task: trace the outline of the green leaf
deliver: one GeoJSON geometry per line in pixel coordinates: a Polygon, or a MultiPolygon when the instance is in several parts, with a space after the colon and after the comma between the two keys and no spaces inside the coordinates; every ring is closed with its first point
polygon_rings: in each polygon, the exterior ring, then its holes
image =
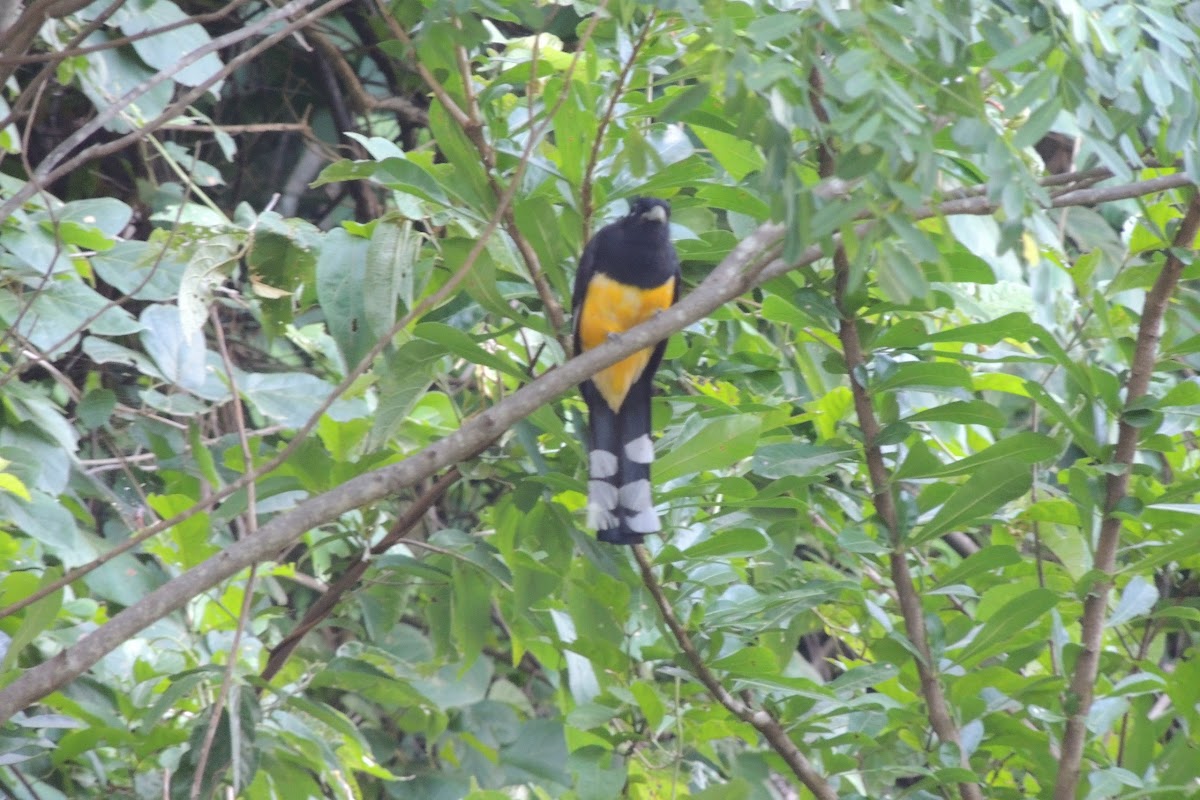
{"type": "Polygon", "coordinates": [[[1068,428],[1072,435],[1075,444],[1082,448],[1089,456],[1100,458],[1100,449],[1095,439],[1089,431],[1072,415],[1043,387],[1037,381],[1025,380],[1020,383],[1026,391],[1040,406],[1048,411],[1051,417],[1068,428]]]}
{"type": "Polygon", "coordinates": [[[369,334],[376,339],[388,334],[396,321],[397,301],[403,298],[407,309],[411,305],[414,292],[414,274],[420,249],[420,239],[413,231],[411,222],[387,218],[377,221],[368,247],[363,286],[371,289],[364,292],[364,314],[369,334]]]}
{"type": "Polygon", "coordinates": [[[115,409],[117,401],[115,393],[107,389],[96,389],[88,392],[80,401],[76,409],[76,413],[80,422],[89,430],[96,430],[106,424],[111,417],[115,409]]]}
{"type": "MultiPolygon", "coordinates": [[[[199,512],[168,529],[175,548],[171,550],[164,546],[158,550],[157,555],[170,563],[186,568],[193,567],[208,558],[218,549],[210,537],[212,526],[209,513],[199,512]]],[[[152,494],[147,497],[147,503],[161,518],[166,519],[192,509],[195,501],[191,497],[181,494],[159,495],[152,494]]]]}
{"type": "Polygon", "coordinates": [[[88,562],[98,554],[92,542],[83,536],[70,512],[58,499],[42,491],[30,490],[30,501],[18,500],[14,495],[0,494],[0,519],[9,520],[26,535],[40,543],[67,568],[79,566],[88,562]]]}
{"type": "Polygon", "coordinates": [[[36,346],[47,357],[58,357],[78,343],[80,334],[86,330],[102,336],[120,336],[136,333],[141,327],[129,312],[115,305],[77,279],[49,280],[32,298],[7,291],[0,292],[0,318],[16,333],[36,346]]]}
{"type": "MultiPolygon", "coordinates": [[[[112,22],[118,25],[124,34],[133,38],[132,46],[142,60],[155,70],[163,70],[177,66],[184,54],[189,54],[212,41],[202,25],[194,24],[177,25],[190,17],[169,0],[153,0],[122,8],[112,16],[112,22]],[[146,31],[171,26],[178,25],[151,36],[136,36],[146,31]]],[[[198,86],[221,70],[223,65],[216,52],[208,52],[171,76],[173,81],[186,86],[198,86]]],[[[213,87],[214,94],[218,94],[223,81],[218,81],[213,87]]]]}
{"type": "Polygon", "coordinates": [[[659,121],[666,122],[675,122],[684,117],[704,103],[708,99],[711,89],[710,85],[706,82],[699,82],[686,87],[681,90],[674,88],[668,89],[668,95],[669,101],[656,116],[659,121]]]}
{"type": "Polygon", "coordinates": [[[1005,504],[1025,494],[1032,487],[1032,476],[1028,467],[1015,461],[1002,461],[984,465],[950,495],[931,521],[921,526],[910,544],[915,545],[928,541],[949,531],[962,529],[993,514],[1005,504]]]}
{"type": "Polygon", "coordinates": [[[953,388],[972,389],[970,373],[960,365],[942,362],[906,362],[900,364],[887,377],[872,381],[869,388],[872,393],[876,394],[902,388],[939,389],[953,388]]]}
{"type": "MultiPolygon", "coordinates": [[[[145,87],[158,71],[147,66],[133,49],[128,47],[116,47],[109,42],[116,37],[116,31],[96,31],[82,40],[81,45],[102,48],[88,56],[88,67],[79,70],[80,88],[98,111],[108,110],[116,99],[136,89],[145,87]]],[[[107,130],[122,133],[132,132],[137,126],[133,120],[151,120],[160,115],[171,100],[175,85],[169,80],[150,88],[126,106],[123,112],[105,124],[107,130]]],[[[175,50],[169,63],[173,66],[178,63],[181,53],[175,50]]]]}
{"type": "Polygon", "coordinates": [[[97,197],[68,202],[53,215],[61,222],[71,222],[79,226],[92,229],[109,238],[115,237],[122,233],[132,218],[133,210],[125,203],[113,197],[97,197]]]}
{"type": "Polygon", "coordinates": [[[203,443],[200,429],[193,421],[188,427],[188,442],[196,462],[196,469],[213,489],[219,489],[223,484],[216,467],[212,452],[203,443]]]}
{"type": "Polygon", "coordinates": [[[1062,445],[1050,436],[1026,431],[1004,438],[979,452],[938,468],[904,472],[896,477],[911,478],[945,477],[975,472],[985,466],[1007,461],[1009,469],[1022,470],[1025,466],[1048,460],[1057,456],[1062,449],[1062,445]]]}
{"type": "Polygon", "coordinates": [[[32,500],[32,497],[27,486],[15,475],[8,472],[0,472],[0,492],[10,494],[18,499],[28,502],[32,500]]]}
{"type": "Polygon", "coordinates": [[[1194,378],[1189,378],[1172,387],[1163,397],[1159,403],[1159,407],[1186,406],[1195,406],[1200,405],[1200,379],[1194,378]]]}
{"type": "Polygon", "coordinates": [[[746,557],[767,551],[771,546],[771,540],[760,531],[749,529],[735,529],[720,531],[683,551],[683,556],[688,559],[697,559],[746,557]]]}
{"type": "Polygon", "coordinates": [[[751,466],[753,472],[767,478],[776,479],[792,476],[822,476],[831,472],[833,467],[854,460],[857,456],[857,449],[850,446],[816,445],[795,441],[761,446],[755,451],[751,466]]]}
{"type": "Polygon", "coordinates": [[[719,208],[745,215],[757,221],[766,220],[769,216],[769,206],[760,198],[743,187],[711,184],[701,187],[697,192],[697,198],[701,199],[707,208],[719,208]]]}
{"type": "Polygon", "coordinates": [[[162,301],[172,299],[176,296],[186,264],[178,259],[177,254],[157,243],[128,240],[117,241],[111,249],[93,255],[90,260],[91,266],[102,280],[122,293],[138,300],[162,301]]]}
{"type": "Polygon", "coordinates": [[[741,182],[751,173],[762,169],[764,160],[756,145],[752,141],[714,129],[693,125],[689,129],[704,145],[716,160],[735,181],[741,182]]]}
{"type": "Polygon", "coordinates": [[[1003,427],[1007,421],[1005,416],[995,405],[982,401],[956,401],[943,405],[921,411],[904,418],[906,422],[948,422],[962,424],[976,424],[994,428],[1003,427]]]}
{"type": "Polygon", "coordinates": [[[937,583],[941,587],[948,587],[957,583],[964,583],[969,579],[984,572],[988,572],[1021,563],[1021,554],[1016,552],[1016,548],[1009,545],[993,545],[981,549],[941,577],[937,583]]]}
{"type": "Polygon", "coordinates": [[[284,218],[273,212],[264,212],[256,219],[252,245],[245,257],[253,273],[264,283],[272,287],[290,292],[313,281],[318,252],[324,237],[320,230],[313,225],[302,220],[284,218]]]}
{"type": "Polygon", "coordinates": [[[456,642],[465,661],[469,664],[474,662],[486,644],[491,627],[491,617],[489,583],[481,578],[478,568],[456,560],[452,568],[452,626],[456,642]]]}
{"type": "Polygon", "coordinates": [[[1056,605],[1059,596],[1045,588],[1036,588],[1008,602],[990,617],[979,632],[957,657],[955,661],[965,667],[969,667],[988,657],[1003,652],[1015,635],[1030,626],[1056,605]]]}
{"type": "Polygon", "coordinates": [[[581,182],[584,168],[588,160],[588,154],[596,139],[598,120],[592,103],[583,93],[588,90],[573,82],[559,88],[566,96],[554,117],[555,142],[558,150],[557,166],[572,185],[577,185],[581,182]]]}
{"type": "Polygon", "coordinates": [[[468,334],[458,329],[442,323],[430,322],[420,324],[413,329],[413,333],[417,338],[435,343],[454,355],[460,356],[470,362],[495,369],[524,381],[528,377],[519,366],[484,349],[468,334]]]}
{"type": "Polygon", "coordinates": [[[761,428],[761,419],[753,413],[720,417],[707,421],[696,433],[664,455],[653,470],[657,482],[666,482],[682,476],[706,470],[727,468],[752,454],[761,428]]]}
{"type": "Polygon", "coordinates": [[[400,429],[417,403],[430,386],[436,365],[446,354],[445,347],[426,340],[415,340],[405,344],[395,353],[382,359],[375,369],[379,380],[379,403],[373,416],[373,424],[369,439],[368,449],[373,450],[381,446],[400,429]]]}
{"type": "Polygon", "coordinates": [[[1106,626],[1113,627],[1124,624],[1138,617],[1146,615],[1153,609],[1159,598],[1159,591],[1155,586],[1140,575],[1136,575],[1131,578],[1122,591],[1120,599],[1115,610],[1106,622],[1106,626]]]}
{"type": "Polygon", "coordinates": [[[142,329],[141,339],[146,353],[154,359],[155,369],[149,374],[161,374],[166,380],[193,393],[210,400],[223,400],[230,396],[228,389],[220,382],[215,371],[209,373],[205,339],[201,335],[187,336],[181,324],[179,309],[174,306],[156,304],[147,307],[142,313],[140,321],[142,329]]]}
{"type": "Polygon", "coordinates": [[[316,268],[317,294],[330,333],[344,357],[346,368],[354,368],[375,343],[365,318],[365,294],[369,289],[364,282],[369,242],[338,228],[328,233],[322,244],[316,268]]]}
{"type": "MultiPolygon", "coordinates": [[[[27,645],[31,644],[37,636],[52,626],[62,606],[64,590],[60,588],[26,607],[21,618],[20,624],[7,643],[3,659],[0,663],[0,674],[8,672],[16,663],[17,659],[27,645]]],[[[62,574],[61,568],[51,567],[44,571],[38,584],[38,590],[56,581],[62,574]]],[[[6,592],[6,599],[13,601],[21,599],[17,597],[8,598],[6,592]]]]}
{"type": "Polygon", "coordinates": [[[407,158],[389,158],[380,162],[373,174],[376,180],[391,189],[440,206],[467,211],[469,207],[461,198],[452,198],[446,191],[446,184],[433,174],[414,160],[407,158]]]}
{"type": "Polygon", "coordinates": [[[1013,146],[1017,148],[1033,147],[1046,133],[1050,131],[1063,107],[1062,102],[1058,97],[1051,97],[1044,102],[1032,113],[1013,138],[1013,146]]]}
{"type": "MultiPolygon", "coordinates": [[[[255,373],[240,377],[238,387],[245,398],[259,413],[272,420],[293,428],[303,426],[318,408],[333,392],[334,386],[309,373],[255,373]]],[[[329,409],[329,415],[340,422],[366,415],[366,409],[362,401],[339,399],[329,409]]]]}
{"type": "Polygon", "coordinates": [[[640,681],[630,685],[630,691],[637,700],[639,711],[644,715],[651,730],[657,730],[663,719],[665,711],[664,703],[653,685],[640,681]]]}
{"type": "Polygon", "coordinates": [[[768,647],[752,646],[739,649],[727,656],[710,662],[710,668],[750,677],[761,675],[771,677],[779,676],[779,665],[775,654],[768,647]]]}
{"type": "Polygon", "coordinates": [[[959,342],[994,345],[1004,339],[1023,341],[1031,340],[1040,330],[1031,320],[1028,315],[1022,312],[1013,312],[983,323],[964,325],[927,335],[927,342],[959,342]]]}
{"type": "Polygon", "coordinates": [[[470,206],[477,214],[487,216],[493,212],[497,198],[488,181],[488,177],[477,150],[457,123],[452,121],[440,102],[434,101],[430,106],[428,118],[430,132],[440,151],[454,168],[452,175],[442,174],[443,182],[453,181],[457,189],[457,193],[470,201],[470,206]]]}
{"type": "Polygon", "coordinates": [[[1006,71],[1012,67],[1029,62],[1034,63],[1038,62],[1044,53],[1051,48],[1053,41],[1046,33],[1039,32],[1022,40],[1019,44],[1001,51],[990,63],[989,67],[1000,72],[1006,71]]]}
{"type": "Polygon", "coordinates": [[[185,338],[191,341],[202,338],[198,335],[208,321],[208,311],[213,299],[213,292],[231,276],[238,266],[238,257],[241,249],[242,237],[234,234],[220,234],[208,238],[197,244],[184,270],[177,300],[179,319],[185,338]]]}

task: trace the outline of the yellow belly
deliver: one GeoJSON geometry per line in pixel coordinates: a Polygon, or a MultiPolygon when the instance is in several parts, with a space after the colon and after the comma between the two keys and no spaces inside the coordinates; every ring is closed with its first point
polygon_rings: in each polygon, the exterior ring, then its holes
{"type": "MultiPolygon", "coordinates": [[[[579,339],[584,352],[606,342],[611,334],[619,334],[650,318],[657,312],[670,307],[674,294],[674,278],[657,287],[646,289],[625,285],[597,273],[591,280],[579,312],[579,339]]],[[[641,376],[651,356],[652,348],[646,348],[596,374],[591,379],[613,412],[619,411],[630,388],[641,376]]]]}

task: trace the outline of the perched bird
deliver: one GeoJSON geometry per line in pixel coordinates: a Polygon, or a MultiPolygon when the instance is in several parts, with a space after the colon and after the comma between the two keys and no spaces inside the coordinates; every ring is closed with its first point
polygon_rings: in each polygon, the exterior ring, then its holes
{"type": "MultiPolygon", "coordinates": [[[[589,412],[589,460],[588,525],[598,531],[598,540],[615,544],[642,543],[645,534],[661,530],[651,493],[650,468],[655,453],[651,435],[650,401],[653,379],[665,349],[665,341],[639,351],[596,374],[580,386],[589,412]]],[[[599,230],[584,248],[573,292],[574,340],[577,354],[589,350],[622,333],[677,302],[681,280],[678,257],[669,237],[670,204],[660,199],[637,198],[625,217],[599,230]]]]}

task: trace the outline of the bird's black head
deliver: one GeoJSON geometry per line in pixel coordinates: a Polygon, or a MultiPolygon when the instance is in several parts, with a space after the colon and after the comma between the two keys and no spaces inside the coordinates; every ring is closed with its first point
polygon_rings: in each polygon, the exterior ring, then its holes
{"type": "Polygon", "coordinates": [[[639,197],[632,200],[627,218],[635,222],[668,225],[670,217],[670,206],[668,202],[657,198],[639,197]]]}

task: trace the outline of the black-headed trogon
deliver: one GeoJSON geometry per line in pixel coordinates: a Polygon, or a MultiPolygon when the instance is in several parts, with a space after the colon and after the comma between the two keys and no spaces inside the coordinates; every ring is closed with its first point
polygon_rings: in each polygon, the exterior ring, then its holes
{"type": "MultiPolygon", "coordinates": [[[[654,457],[650,413],[652,382],[666,346],[665,340],[604,369],[580,386],[589,412],[589,460],[588,525],[598,531],[598,540],[615,544],[638,544],[645,535],[662,529],[651,495],[650,466],[654,457]]],[[[666,201],[640,197],[632,202],[628,215],[599,230],[587,244],[581,258],[573,293],[574,339],[577,354],[596,347],[669,307],[678,299],[681,279],[678,257],[669,237],[670,206],[666,201]]]]}

